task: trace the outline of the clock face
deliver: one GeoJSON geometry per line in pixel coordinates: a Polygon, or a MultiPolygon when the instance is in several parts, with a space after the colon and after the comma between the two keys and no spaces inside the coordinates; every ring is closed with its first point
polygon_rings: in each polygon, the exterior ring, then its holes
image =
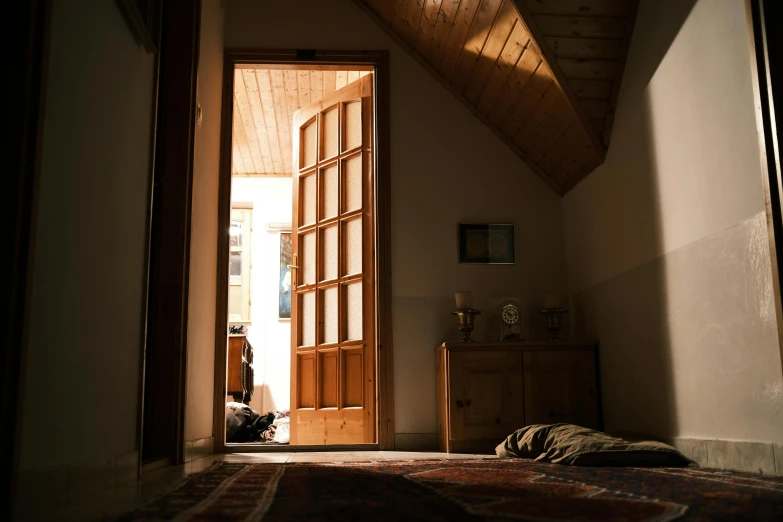
{"type": "Polygon", "coordinates": [[[519,309],[515,304],[508,304],[503,306],[501,315],[503,320],[506,324],[516,324],[519,320],[520,316],[519,309]]]}

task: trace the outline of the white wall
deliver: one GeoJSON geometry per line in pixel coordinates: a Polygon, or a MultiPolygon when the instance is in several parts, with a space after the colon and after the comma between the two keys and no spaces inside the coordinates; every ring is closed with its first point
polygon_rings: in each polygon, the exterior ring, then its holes
{"type": "Polygon", "coordinates": [[[582,331],[601,340],[605,416],[608,427],[670,437],[783,442],[783,386],[777,340],[750,69],[749,40],[743,2],[732,0],[669,1],[641,0],[606,162],[565,197],[565,221],[570,285],[579,314],[582,331]]]}
{"type": "Polygon", "coordinates": [[[248,330],[248,340],[254,348],[254,394],[250,404],[251,408],[261,414],[290,408],[290,370],[291,354],[290,319],[279,319],[279,295],[278,288],[280,265],[279,232],[267,230],[270,223],[288,223],[290,228],[292,217],[292,178],[250,178],[234,177],[232,181],[232,202],[253,203],[253,220],[251,238],[251,318],[252,324],[248,330]]]}
{"type": "Polygon", "coordinates": [[[47,77],[40,179],[34,237],[29,342],[24,373],[24,398],[21,413],[21,472],[96,461],[104,462],[137,450],[137,439],[142,332],[146,215],[148,197],[154,57],[136,43],[115,2],[53,2],[50,50],[47,77]]]}
{"type": "MultiPolygon", "coordinates": [[[[562,202],[531,170],[405,52],[390,39],[378,25],[349,0],[329,1],[265,2],[232,0],[227,3],[225,34],[228,48],[388,49],[390,54],[391,110],[391,185],[395,431],[399,434],[423,433],[433,435],[436,431],[434,348],[444,340],[459,338],[454,317],[450,315],[456,290],[472,290],[479,308],[485,307],[488,298],[518,294],[527,302],[540,301],[544,293],[566,292],[562,202]],[[456,229],[459,222],[515,223],[516,227],[517,264],[505,266],[458,265],[456,261],[456,229]]],[[[485,314],[477,319],[476,338],[494,338],[498,333],[488,329],[485,314]]],[[[537,321],[539,336],[544,330],[537,321]]]]}
{"type": "Polygon", "coordinates": [[[202,122],[196,125],[194,141],[192,208],[188,310],[185,440],[189,441],[213,436],[213,414],[216,300],[218,202],[222,92],[223,44],[223,22],[224,10],[220,0],[205,0],[202,4],[201,26],[197,88],[197,101],[202,110],[202,122]]]}

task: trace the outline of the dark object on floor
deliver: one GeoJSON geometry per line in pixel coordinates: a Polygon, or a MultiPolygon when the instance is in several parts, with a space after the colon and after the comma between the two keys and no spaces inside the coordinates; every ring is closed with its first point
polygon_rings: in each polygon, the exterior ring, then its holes
{"type": "Polygon", "coordinates": [[[275,413],[269,413],[265,415],[260,415],[248,406],[244,404],[236,402],[228,402],[225,409],[226,427],[226,441],[234,443],[259,441],[263,432],[271,425],[275,417],[275,413]]]}
{"type": "Polygon", "coordinates": [[[611,436],[605,433],[574,425],[561,424],[536,424],[517,430],[496,447],[496,452],[499,457],[518,457],[534,459],[538,461],[581,466],[685,466],[693,463],[671,446],[657,441],[632,442],[611,436]]]}
{"type": "Polygon", "coordinates": [[[489,458],[415,461],[394,461],[317,464],[263,464],[223,463],[187,479],[175,489],[144,507],[122,516],[122,521],[169,520],[186,510],[190,520],[259,520],[272,521],[355,520],[394,521],[431,520],[452,522],[472,520],[504,520],[508,517],[543,521],[606,521],[733,520],[778,521],[783,509],[783,478],[709,469],[679,468],[597,468],[558,466],[526,460],[489,458]]]}

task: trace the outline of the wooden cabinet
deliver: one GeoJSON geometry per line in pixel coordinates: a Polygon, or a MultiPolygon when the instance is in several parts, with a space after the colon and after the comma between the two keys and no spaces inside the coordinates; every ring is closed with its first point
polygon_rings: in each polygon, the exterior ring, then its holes
{"type": "Polygon", "coordinates": [[[254,389],[253,364],[253,349],[245,336],[237,336],[233,335],[228,337],[227,370],[227,393],[231,395],[236,402],[242,402],[249,405],[254,389]]]}
{"type": "Polygon", "coordinates": [[[493,453],[496,445],[515,430],[529,424],[567,422],[593,428],[601,428],[596,367],[597,344],[515,342],[491,343],[445,343],[437,348],[438,427],[441,451],[493,453]]]}
{"type": "Polygon", "coordinates": [[[460,441],[468,441],[503,438],[523,422],[522,364],[517,354],[507,351],[467,351],[452,353],[450,363],[451,370],[448,375],[450,393],[448,406],[451,413],[449,418],[450,430],[456,445],[453,451],[459,451],[460,441]]]}
{"type": "Polygon", "coordinates": [[[599,429],[596,374],[594,362],[595,356],[593,350],[560,349],[562,350],[537,350],[523,351],[525,420],[525,424],[571,423],[595,429],[599,429]]]}

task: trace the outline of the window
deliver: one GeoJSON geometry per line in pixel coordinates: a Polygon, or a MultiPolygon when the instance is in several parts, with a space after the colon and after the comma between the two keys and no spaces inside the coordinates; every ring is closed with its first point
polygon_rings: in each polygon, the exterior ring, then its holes
{"type": "Polygon", "coordinates": [[[229,288],[228,311],[229,323],[250,324],[251,296],[250,287],[251,255],[252,209],[246,208],[231,208],[231,220],[229,232],[229,288]]]}

